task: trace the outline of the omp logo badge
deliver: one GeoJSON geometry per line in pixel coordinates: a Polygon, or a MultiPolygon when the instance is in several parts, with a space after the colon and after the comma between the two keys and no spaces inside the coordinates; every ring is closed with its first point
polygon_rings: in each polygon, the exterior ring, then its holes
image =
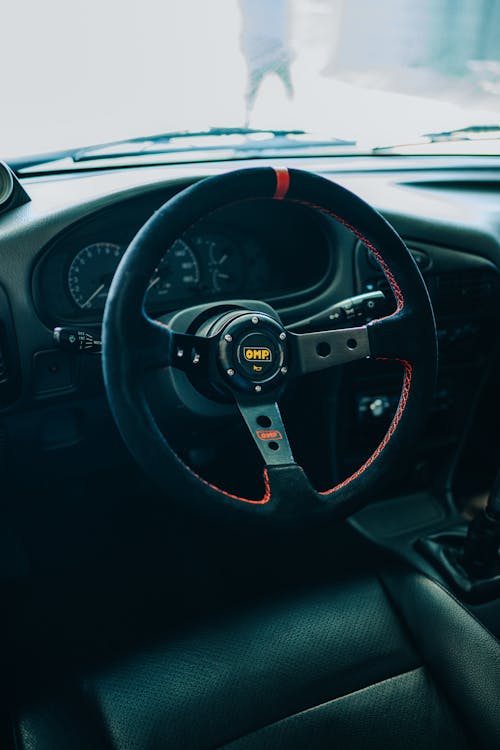
{"type": "Polygon", "coordinates": [[[244,357],[246,361],[253,362],[272,362],[272,353],[270,348],[261,346],[262,347],[244,347],[244,357]]]}
{"type": "Polygon", "coordinates": [[[256,434],[259,439],[263,441],[274,440],[282,440],[283,438],[281,432],[277,430],[256,430],[256,434]]]}

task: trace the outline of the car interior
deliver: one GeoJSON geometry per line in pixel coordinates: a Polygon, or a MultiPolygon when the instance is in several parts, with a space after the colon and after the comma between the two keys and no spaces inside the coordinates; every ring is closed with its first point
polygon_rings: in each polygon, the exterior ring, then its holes
{"type": "MultiPolygon", "coordinates": [[[[146,153],[131,139],[72,152],[19,155],[0,162],[0,416],[2,625],[0,746],[9,750],[130,750],[234,748],[493,748],[500,746],[500,405],[497,384],[500,356],[500,157],[494,153],[433,152],[400,149],[365,152],[345,142],[340,153],[324,139],[297,151],[296,131],[243,129],[251,144],[227,153],[227,142],[195,146],[181,133],[149,139],[146,153]]],[[[287,97],[295,79],[277,69],[287,97]]],[[[252,82],[254,104],[262,72],[252,82]]]]}

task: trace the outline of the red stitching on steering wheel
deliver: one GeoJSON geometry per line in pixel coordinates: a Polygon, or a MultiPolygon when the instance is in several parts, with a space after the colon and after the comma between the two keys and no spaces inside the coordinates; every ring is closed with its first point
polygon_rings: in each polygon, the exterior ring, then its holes
{"type": "Polygon", "coordinates": [[[268,471],[265,466],[263,470],[263,475],[265,491],[263,497],[257,500],[238,496],[220,488],[201,477],[188,466],[187,468],[199,479],[205,484],[213,489],[222,493],[226,496],[244,502],[252,504],[266,504],[270,499],[271,495],[268,471]]]}
{"type": "Polygon", "coordinates": [[[395,312],[399,312],[404,306],[404,296],[394,276],[383,258],[375,247],[359,230],[331,211],[319,205],[303,200],[286,198],[288,201],[309,207],[328,215],[343,225],[352,233],[367,247],[374,256],[381,267],[387,279],[396,298],[397,304],[397,308],[395,312]]]}
{"type": "MultiPolygon", "coordinates": [[[[318,494],[325,495],[331,494],[334,492],[347,485],[357,478],[375,461],[386,446],[394,433],[397,427],[407,403],[411,385],[413,368],[412,364],[405,360],[398,360],[394,359],[386,361],[397,361],[404,365],[405,374],[401,394],[396,413],[383,439],[374,452],[357,471],[330,489],[322,491],[318,494]]],[[[386,360],[386,358],[376,358],[380,360],[386,360]]]]}
{"type": "MultiPolygon", "coordinates": [[[[397,428],[408,400],[412,380],[413,368],[412,364],[406,360],[394,359],[379,357],[378,360],[402,362],[404,369],[404,380],[397,410],[391,423],[381,442],[372,454],[358,470],[341,482],[330,489],[322,491],[318,494],[329,495],[346,486],[359,477],[379,456],[389,442],[397,428]]],[[[286,198],[290,202],[296,203],[324,213],[340,223],[355,235],[371,252],[378,262],[396,298],[397,306],[395,314],[402,310],[405,303],[404,296],[395,278],[384,259],[375,247],[362,233],[349,223],[333,212],[319,205],[305,200],[286,198]]],[[[278,186],[284,182],[282,176],[277,171],[277,187],[276,192],[278,192],[278,186]]]]}

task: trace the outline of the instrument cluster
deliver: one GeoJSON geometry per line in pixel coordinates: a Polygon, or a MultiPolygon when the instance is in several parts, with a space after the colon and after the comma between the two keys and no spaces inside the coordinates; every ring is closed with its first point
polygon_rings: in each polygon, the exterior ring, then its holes
{"type": "MultiPolygon", "coordinates": [[[[187,301],[200,295],[225,294],[240,291],[245,280],[245,289],[257,289],[268,283],[269,268],[266,258],[255,243],[248,241],[237,242],[230,237],[219,232],[185,237],[177,240],[165,254],[150,280],[146,295],[146,307],[156,310],[166,310],[174,303],[187,301]]],[[[76,250],[69,265],[66,281],[66,290],[74,305],[85,314],[96,312],[102,313],[112,280],[126,247],[111,241],[97,241],[76,250]]]]}
{"type": "MultiPolygon", "coordinates": [[[[219,217],[201,221],[164,250],[165,254],[152,275],[146,292],[145,306],[151,314],[160,314],[213,299],[236,298],[251,298],[273,300],[308,291],[324,279],[330,265],[329,249],[323,234],[314,223],[312,228],[294,215],[288,215],[284,223],[276,221],[276,209],[262,205],[257,210],[252,206],[240,209],[237,216],[230,212],[219,217]],[[294,261],[312,241],[318,250],[312,257],[305,252],[303,265],[294,261]]],[[[42,318],[51,323],[68,322],[100,323],[112,279],[131,240],[155,207],[144,203],[144,198],[131,205],[121,204],[97,213],[76,223],[56,237],[42,253],[33,274],[33,291],[35,303],[42,318]]]]}

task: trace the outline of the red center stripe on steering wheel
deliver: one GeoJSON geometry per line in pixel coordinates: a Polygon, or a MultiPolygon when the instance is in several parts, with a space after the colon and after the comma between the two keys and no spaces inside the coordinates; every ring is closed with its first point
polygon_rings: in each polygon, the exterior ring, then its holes
{"type": "Polygon", "coordinates": [[[273,199],[281,200],[284,199],[288,191],[290,183],[290,176],[287,168],[283,168],[274,168],[276,176],[276,187],[273,199]]]}

